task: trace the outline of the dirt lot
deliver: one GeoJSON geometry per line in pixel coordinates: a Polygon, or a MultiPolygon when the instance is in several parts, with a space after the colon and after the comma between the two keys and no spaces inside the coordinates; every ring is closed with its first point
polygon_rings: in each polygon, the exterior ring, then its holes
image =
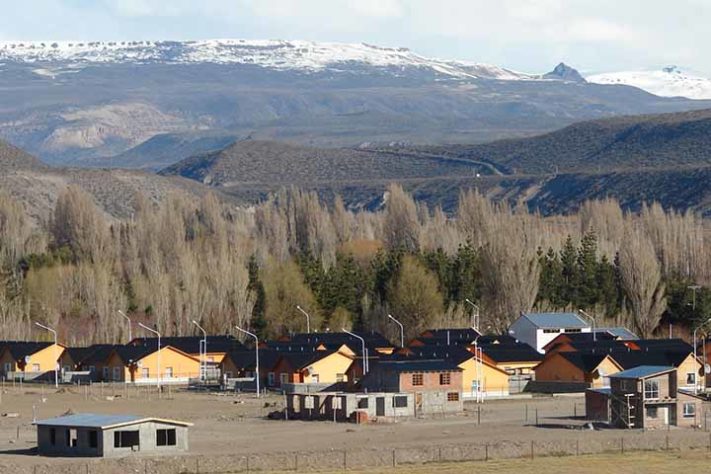
{"type": "MultiPolygon", "coordinates": [[[[35,445],[35,431],[32,426],[33,414],[39,419],[56,416],[66,412],[121,413],[173,418],[194,423],[190,431],[190,454],[177,461],[160,458],[150,465],[156,473],[161,462],[167,467],[159,472],[215,472],[218,467],[209,468],[210,461],[220,457],[233,456],[234,471],[262,469],[323,470],[343,464],[348,467],[400,465],[405,463],[476,459],[496,459],[549,454],[581,454],[624,450],[697,447],[698,452],[711,441],[707,432],[689,430],[674,430],[670,432],[623,432],[615,430],[592,431],[579,429],[583,424],[584,405],[582,397],[540,398],[523,400],[491,401],[483,405],[466,404],[466,412],[462,416],[364,425],[357,425],[327,422],[278,421],[263,419],[268,412],[283,408],[284,397],[273,395],[257,400],[253,395],[223,395],[172,390],[159,398],[155,389],[93,386],[90,391],[84,387],[56,390],[41,386],[10,387],[6,385],[0,403],[0,414],[17,414],[17,417],[0,416],[0,472],[22,470],[35,473],[46,471],[32,466],[73,466],[80,462],[73,458],[40,458],[30,451],[35,445]],[[539,427],[534,426],[537,415],[539,427]]],[[[92,472],[118,472],[111,469],[101,471],[101,460],[80,461],[91,463],[92,472]]],[[[89,472],[88,463],[85,469],[66,472],[89,472]]],[[[149,471],[145,464],[140,470],[149,471]]]]}

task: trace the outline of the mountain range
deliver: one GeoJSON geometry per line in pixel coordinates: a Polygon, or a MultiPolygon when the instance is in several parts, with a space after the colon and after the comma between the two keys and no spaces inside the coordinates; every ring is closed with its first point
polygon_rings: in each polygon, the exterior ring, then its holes
{"type": "Polygon", "coordinates": [[[626,71],[600,74],[587,77],[588,81],[599,84],[612,85],[624,85],[636,87],[662,97],[683,97],[692,99],[707,100],[711,99],[711,79],[688,73],[676,66],[668,66],[661,69],[646,71],[626,71]]]}
{"type": "Polygon", "coordinates": [[[402,48],[384,48],[371,45],[288,41],[209,40],[176,42],[0,42],[0,136],[50,164],[89,167],[102,166],[159,169],[194,154],[224,147],[227,137],[287,141],[306,146],[335,147],[398,143],[414,145],[473,143],[541,134],[583,120],[634,114],[653,114],[711,107],[711,101],[659,97],[630,86],[592,84],[571,66],[560,64],[547,74],[522,73],[498,66],[428,58],[402,48]],[[155,148],[160,142],[166,146],[161,153],[155,148]]]}

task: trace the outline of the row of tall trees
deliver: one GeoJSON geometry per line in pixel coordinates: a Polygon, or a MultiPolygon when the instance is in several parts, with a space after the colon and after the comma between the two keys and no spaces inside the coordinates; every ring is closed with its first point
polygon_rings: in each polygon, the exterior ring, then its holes
{"type": "Polygon", "coordinates": [[[418,203],[398,185],[391,185],[382,211],[349,211],[339,198],[329,207],[314,194],[295,189],[281,191],[253,208],[233,208],[210,194],[196,202],[175,195],[157,203],[139,195],[132,219],[117,220],[107,215],[80,188],[70,187],[58,198],[50,223],[32,223],[20,203],[0,194],[0,339],[39,337],[30,321],[40,320],[58,327],[63,340],[72,343],[124,340],[128,329],[118,310],[128,312],[134,320],[153,325],[166,335],[194,333],[193,319],[213,333],[228,333],[236,324],[253,327],[262,336],[273,337],[288,331],[305,331],[305,316],[296,309],[297,304],[310,314],[312,328],[336,331],[342,328],[377,329],[396,338],[398,329],[386,318],[390,313],[403,322],[409,337],[428,327],[467,326],[474,310],[465,300],[475,301],[480,308],[482,329],[501,333],[522,310],[584,310],[604,325],[623,324],[649,337],[664,320],[693,327],[711,317],[711,240],[706,222],[693,215],[666,211],[656,204],[626,214],[614,200],[588,202],[574,215],[543,217],[520,206],[492,202],[475,191],[462,191],[454,216],[418,203]]]}

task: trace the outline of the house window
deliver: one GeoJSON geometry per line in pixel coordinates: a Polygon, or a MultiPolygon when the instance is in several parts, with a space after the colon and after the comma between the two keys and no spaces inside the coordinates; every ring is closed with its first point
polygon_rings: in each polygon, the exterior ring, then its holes
{"type": "Polygon", "coordinates": [[[150,374],[149,368],[142,368],[141,371],[141,377],[145,379],[149,378],[150,374]]]}
{"type": "Polygon", "coordinates": [[[269,386],[273,386],[275,382],[275,373],[273,372],[269,372],[267,378],[267,382],[269,386]]]}
{"type": "Polygon", "coordinates": [[[4,372],[7,374],[11,372],[12,372],[12,364],[10,363],[5,363],[4,366],[4,372]]]}
{"type": "Polygon", "coordinates": [[[32,371],[35,372],[40,372],[40,365],[38,364],[32,364],[32,371]]]}
{"type": "Polygon", "coordinates": [[[635,391],[636,387],[636,383],[634,380],[624,379],[621,382],[620,386],[621,390],[625,393],[632,393],[635,391]]]}
{"type": "Polygon", "coordinates": [[[103,367],[103,378],[104,380],[108,380],[109,378],[109,367],[103,367]]]}
{"type": "Polygon", "coordinates": [[[409,405],[408,404],[407,396],[394,396],[393,399],[393,407],[396,408],[405,408],[409,405]]]}
{"type": "Polygon", "coordinates": [[[369,405],[369,403],[368,398],[359,398],[357,401],[357,407],[360,409],[367,409],[369,405]]]}
{"type": "Polygon", "coordinates": [[[691,418],[695,417],[696,411],[696,404],[692,402],[687,402],[683,404],[683,417],[686,418],[691,418]]]}
{"type": "Polygon", "coordinates": [[[337,383],[341,383],[345,381],[345,374],[341,373],[340,374],[336,374],[336,381],[337,383]]]}
{"type": "Polygon", "coordinates": [[[71,429],[71,428],[66,430],[66,442],[68,447],[76,447],[77,445],[77,437],[78,439],[77,430],[75,429],[71,429]]]}
{"type": "Polygon", "coordinates": [[[412,376],[412,385],[415,386],[421,386],[424,384],[423,375],[422,373],[413,373],[412,376]]]}
{"type": "Polygon", "coordinates": [[[581,329],[579,328],[567,328],[563,331],[566,333],[581,333],[581,329]]]}
{"type": "Polygon", "coordinates": [[[157,437],[157,446],[176,446],[176,429],[156,429],[157,437]]]}
{"type": "Polygon", "coordinates": [[[114,431],[114,448],[130,448],[140,445],[139,440],[139,430],[133,431],[114,431]]]}
{"type": "Polygon", "coordinates": [[[644,385],[644,399],[658,399],[660,394],[659,391],[659,380],[645,380],[644,385]]]}
{"type": "Polygon", "coordinates": [[[286,373],[281,373],[280,376],[280,383],[283,385],[288,383],[288,374],[286,373]]]}
{"type": "Polygon", "coordinates": [[[173,378],[173,368],[171,367],[166,367],[165,372],[165,378],[173,378]]]}
{"type": "Polygon", "coordinates": [[[440,373],[439,377],[439,381],[440,385],[449,385],[451,382],[451,375],[448,371],[444,373],[440,373]]]}
{"type": "Polygon", "coordinates": [[[658,416],[658,411],[656,406],[649,406],[651,407],[647,407],[647,417],[652,419],[656,419],[658,416]]]}
{"type": "Polygon", "coordinates": [[[89,366],[89,371],[92,375],[93,374],[96,372],[96,367],[94,366],[89,366]]]}
{"type": "Polygon", "coordinates": [[[313,374],[311,377],[312,383],[319,383],[319,374],[313,374]]]}
{"type": "Polygon", "coordinates": [[[554,334],[560,333],[560,329],[545,329],[544,328],[543,333],[547,334],[551,334],[556,333],[554,334]]]}
{"type": "Polygon", "coordinates": [[[314,409],[314,397],[310,396],[306,396],[303,400],[304,400],[304,408],[307,409],[314,409]]]}
{"type": "Polygon", "coordinates": [[[447,401],[452,402],[458,402],[460,398],[460,396],[459,392],[451,392],[447,393],[447,401]]]}
{"type": "Polygon", "coordinates": [[[121,377],[120,376],[120,367],[113,367],[113,380],[115,381],[119,381],[121,377]]]}
{"type": "Polygon", "coordinates": [[[88,432],[89,436],[89,447],[92,448],[97,448],[98,446],[98,432],[95,430],[91,430],[88,432]]]}
{"type": "Polygon", "coordinates": [[[54,428],[50,428],[49,434],[50,436],[50,443],[52,446],[56,445],[56,429],[54,428]]]}
{"type": "Polygon", "coordinates": [[[695,385],[696,383],[696,374],[692,372],[686,374],[686,385],[695,385]]]}

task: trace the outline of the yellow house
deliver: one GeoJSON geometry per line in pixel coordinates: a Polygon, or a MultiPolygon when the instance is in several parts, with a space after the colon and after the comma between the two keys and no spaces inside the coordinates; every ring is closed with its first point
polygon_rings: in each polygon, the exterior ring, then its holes
{"type": "Polygon", "coordinates": [[[611,356],[623,369],[630,369],[638,366],[645,365],[669,366],[677,368],[677,389],[692,391],[697,387],[702,388],[705,384],[705,379],[703,361],[703,357],[694,358],[693,351],[689,350],[682,351],[646,350],[638,350],[626,352],[612,353],[611,356]]]}
{"type": "Polygon", "coordinates": [[[354,358],[353,352],[349,350],[348,353],[337,351],[327,351],[295,352],[282,354],[275,366],[273,372],[268,373],[267,386],[280,387],[287,383],[302,383],[306,384],[313,383],[330,383],[347,382],[346,374],[354,358]]]}
{"type": "MultiPolygon", "coordinates": [[[[162,346],[170,346],[191,356],[196,358],[200,358],[203,343],[205,343],[205,355],[207,364],[211,366],[218,366],[222,361],[228,352],[238,352],[246,349],[242,343],[231,335],[215,336],[209,335],[205,337],[201,336],[184,336],[162,337],[162,346]]],[[[157,338],[135,338],[127,345],[136,346],[157,346],[157,338]]]]}
{"type": "Polygon", "coordinates": [[[66,349],[64,345],[45,342],[13,342],[4,342],[2,351],[0,354],[0,370],[3,376],[10,378],[18,376],[27,380],[41,376],[56,369],[57,365],[66,349]]]}
{"type": "Polygon", "coordinates": [[[122,346],[114,349],[108,357],[102,368],[101,378],[106,381],[139,383],[187,383],[189,379],[200,377],[200,360],[171,346],[162,346],[159,353],[156,346],[122,346]]]}

